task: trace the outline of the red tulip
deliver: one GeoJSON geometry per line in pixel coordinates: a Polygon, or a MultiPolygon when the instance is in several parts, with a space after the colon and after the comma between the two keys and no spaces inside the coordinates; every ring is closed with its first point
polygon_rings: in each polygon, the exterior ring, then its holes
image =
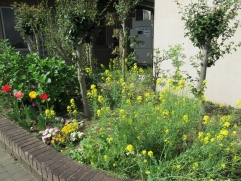
{"type": "Polygon", "coordinates": [[[44,93],[40,95],[40,99],[45,100],[49,97],[48,96],[46,93],[44,93]]]}
{"type": "Polygon", "coordinates": [[[7,84],[6,85],[2,87],[2,92],[9,92],[11,90],[11,86],[7,84]]]}

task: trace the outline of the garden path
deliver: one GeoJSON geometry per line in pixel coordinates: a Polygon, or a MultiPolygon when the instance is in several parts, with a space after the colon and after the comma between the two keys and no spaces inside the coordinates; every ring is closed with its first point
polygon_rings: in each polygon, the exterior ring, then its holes
{"type": "Polygon", "coordinates": [[[31,174],[29,170],[25,169],[23,165],[22,165],[17,161],[3,148],[1,144],[0,145],[0,180],[3,181],[37,181],[37,179],[31,174]]]}

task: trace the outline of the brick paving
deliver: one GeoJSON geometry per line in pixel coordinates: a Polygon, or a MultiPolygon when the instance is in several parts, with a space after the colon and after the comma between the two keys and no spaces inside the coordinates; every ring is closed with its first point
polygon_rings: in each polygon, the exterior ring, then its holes
{"type": "Polygon", "coordinates": [[[25,169],[23,165],[22,165],[16,160],[8,153],[6,151],[2,146],[0,143],[0,180],[3,181],[37,181],[37,179],[33,176],[29,170],[25,169]]]}

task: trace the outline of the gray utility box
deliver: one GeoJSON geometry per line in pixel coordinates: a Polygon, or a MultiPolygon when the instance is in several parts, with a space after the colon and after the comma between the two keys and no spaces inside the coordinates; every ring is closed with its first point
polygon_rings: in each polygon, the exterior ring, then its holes
{"type": "MultiPolygon", "coordinates": [[[[153,64],[153,60],[151,56],[146,56],[149,54],[153,55],[153,22],[151,12],[147,10],[143,9],[138,9],[140,10],[136,10],[135,15],[136,16],[132,18],[132,29],[130,29],[130,36],[133,37],[137,37],[136,40],[144,42],[140,44],[135,44],[135,45],[131,47],[136,54],[136,60],[138,64],[146,64],[151,65],[153,64]]],[[[133,44],[132,40],[131,43],[133,44]]]]}
{"type": "Polygon", "coordinates": [[[137,40],[140,41],[142,41],[144,43],[136,44],[130,48],[133,48],[136,54],[136,60],[138,64],[145,64],[152,65],[153,61],[151,56],[148,56],[148,54],[153,54],[153,29],[152,27],[148,27],[142,26],[144,27],[137,27],[130,30],[130,36],[133,37],[137,36],[137,40]]]}

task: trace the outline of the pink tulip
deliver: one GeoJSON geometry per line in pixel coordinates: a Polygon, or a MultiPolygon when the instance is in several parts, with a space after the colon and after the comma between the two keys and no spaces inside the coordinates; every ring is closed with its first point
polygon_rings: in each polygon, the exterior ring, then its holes
{"type": "Polygon", "coordinates": [[[24,95],[23,94],[21,91],[19,91],[13,94],[14,96],[15,97],[19,99],[20,98],[24,95]]]}

